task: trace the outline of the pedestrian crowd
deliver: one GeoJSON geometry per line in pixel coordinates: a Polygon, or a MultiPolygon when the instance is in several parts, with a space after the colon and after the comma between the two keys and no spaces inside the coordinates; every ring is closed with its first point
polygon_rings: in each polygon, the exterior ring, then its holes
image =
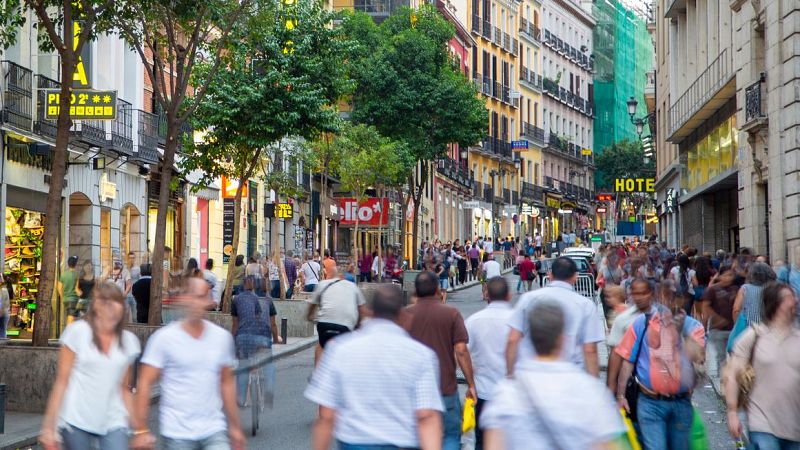
{"type": "MultiPolygon", "coordinates": [[[[369,305],[355,281],[355,265],[342,271],[328,251],[321,260],[297,261],[286,251],[280,268],[270,261],[233,259],[242,283],[233,282],[232,333],[205,319],[206,312],[218,308],[214,281],[194,262],[170,280],[172,317],[141,346],[138,338],[123,327],[134,310],[141,320],[148,317],[139,296],[153,268],[140,265],[136,282],[122,263],[97,280],[86,273],[76,274],[77,258],[67,260],[70,276],[60,278],[59,293],[79,310],[62,334],[57,373],[44,417],[40,440],[45,449],[155,449],[229,449],[243,449],[246,444],[239,419],[239,407],[247,405],[250,374],[235,374],[237,361],[270,355],[272,344],[279,341],[272,298],[273,270],[286,297],[295,286],[312,293],[306,318],[316,323],[319,343],[305,397],[319,406],[312,437],[314,450],[328,450],[334,441],[341,450],[461,450],[465,407],[475,410],[475,449],[629,449],[635,440],[646,450],[690,450],[700,421],[691,399],[699,383],[708,376],[721,383],[729,431],[741,448],[800,450],[800,320],[797,305],[800,288],[800,244],[794,248],[788,264],[742,249],[736,253],[701,254],[687,246],[675,250],[653,239],[604,245],[587,260],[565,255],[547,261],[546,282],[532,275],[543,268],[539,236],[523,241],[483,242],[476,258],[486,307],[466,320],[447,300],[448,283],[443,282],[445,252],[464,255],[467,270],[474,268],[466,245],[429,245],[408,306],[397,285],[379,285],[369,305]],[[504,264],[488,256],[506,244],[521,283],[520,298],[512,305],[512,290],[502,273],[504,264]],[[158,438],[148,429],[151,393],[157,383],[160,390],[158,438]],[[586,267],[600,291],[596,298],[574,288],[586,267]],[[610,350],[606,378],[601,380],[600,349],[604,344],[610,350]],[[465,394],[459,393],[459,378],[467,385],[465,394]]],[[[270,392],[275,379],[273,365],[258,368],[270,392]]],[[[375,274],[375,257],[356,265],[375,274]]],[[[379,274],[393,255],[389,253],[377,265],[379,274]]]]}

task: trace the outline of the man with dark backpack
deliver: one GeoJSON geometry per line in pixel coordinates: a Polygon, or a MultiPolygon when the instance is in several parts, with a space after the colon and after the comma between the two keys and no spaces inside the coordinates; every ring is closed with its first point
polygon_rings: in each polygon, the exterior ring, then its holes
{"type": "Polygon", "coordinates": [[[344,278],[339,275],[337,268],[334,266],[328,269],[329,278],[320,282],[311,300],[307,314],[307,319],[312,322],[316,319],[319,342],[315,354],[315,366],[324,348],[330,339],[353,330],[359,325],[366,313],[365,299],[361,291],[355,283],[342,282],[344,278]]]}

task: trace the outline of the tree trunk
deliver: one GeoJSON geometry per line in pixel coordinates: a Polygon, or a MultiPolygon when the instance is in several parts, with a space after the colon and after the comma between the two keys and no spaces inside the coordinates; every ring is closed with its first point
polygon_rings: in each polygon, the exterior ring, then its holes
{"type": "Polygon", "coordinates": [[[421,199],[423,194],[423,190],[426,185],[428,177],[428,170],[427,162],[423,161],[421,164],[421,174],[419,182],[414,184],[415,189],[412,193],[414,201],[413,227],[412,232],[412,238],[413,254],[412,261],[413,267],[417,267],[417,256],[418,258],[417,250],[419,246],[418,240],[419,238],[419,232],[418,228],[419,222],[419,211],[421,204],[421,199]]]}
{"type": "MultiPolygon", "coordinates": [[[[62,82],[61,86],[59,104],[60,109],[57,121],[57,131],[46,210],[45,227],[43,242],[41,271],[38,286],[37,306],[34,323],[33,340],[33,346],[46,346],[51,335],[52,307],[53,292],[56,280],[56,270],[59,264],[58,242],[61,231],[61,222],[63,210],[62,196],[64,181],[66,175],[71,122],[69,115],[70,101],[72,89],[72,82],[62,82]]],[[[76,65],[76,58],[73,51],[71,56],[67,53],[61,57],[61,80],[72,80],[76,65]]],[[[68,46],[72,48],[71,30],[68,37],[64,36],[68,46]]],[[[69,257],[67,247],[64,257],[69,257]]],[[[56,301],[63,302],[63,298],[56,301]]]]}
{"type": "Polygon", "coordinates": [[[232,302],[232,290],[233,274],[235,266],[235,260],[238,254],[238,248],[240,236],[240,230],[241,202],[243,188],[248,181],[243,177],[239,179],[239,185],[236,192],[234,200],[234,226],[233,230],[231,255],[229,259],[226,280],[225,290],[222,297],[221,310],[226,313],[230,313],[230,306],[232,302]]]}
{"type": "MultiPolygon", "coordinates": [[[[152,275],[150,295],[150,305],[148,319],[148,325],[160,325],[162,321],[161,312],[163,287],[164,283],[164,268],[163,264],[166,236],[166,223],[172,176],[172,170],[178,145],[177,137],[180,125],[176,119],[177,111],[177,106],[167,110],[167,137],[161,169],[160,189],[158,201],[157,214],[152,256],[152,275]]],[[[179,249],[171,249],[176,255],[179,249]]]]}
{"type": "MultiPolygon", "coordinates": [[[[383,205],[384,191],[381,187],[378,192],[378,197],[380,202],[381,208],[381,212],[379,221],[378,232],[378,254],[377,256],[379,260],[378,266],[380,270],[381,268],[382,261],[383,233],[383,226],[382,224],[384,211],[383,210],[383,205]]],[[[377,274],[377,282],[383,282],[383,270],[378,271],[381,272],[377,274]]]]}

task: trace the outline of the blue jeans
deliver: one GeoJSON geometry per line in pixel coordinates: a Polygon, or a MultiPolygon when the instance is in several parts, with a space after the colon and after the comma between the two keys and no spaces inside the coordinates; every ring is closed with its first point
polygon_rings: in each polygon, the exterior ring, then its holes
{"type": "Polygon", "coordinates": [[[286,294],[286,298],[287,300],[292,298],[293,294],[294,286],[292,285],[290,285],[287,290],[286,294]]]}
{"type": "Polygon", "coordinates": [[[4,313],[0,318],[0,338],[7,338],[7,325],[9,320],[9,316],[8,314],[4,312],[4,313]]]}
{"type": "Polygon", "coordinates": [[[128,449],[128,442],[129,438],[127,429],[123,428],[112,430],[103,435],[99,435],[88,432],[70,425],[67,425],[60,429],[60,432],[63,443],[62,448],[65,450],[81,450],[93,448],[95,443],[103,450],[123,450],[128,449]]]}
{"type": "Polygon", "coordinates": [[[443,428],[444,432],[442,450],[461,450],[461,444],[462,408],[458,393],[451,395],[442,396],[442,400],[444,405],[445,411],[443,414],[443,428]]]}
{"type": "Polygon", "coordinates": [[[304,292],[313,292],[317,285],[315,284],[306,284],[308,285],[304,285],[304,292]]]}
{"type": "Polygon", "coordinates": [[[230,442],[226,431],[221,431],[203,439],[197,440],[171,439],[173,438],[162,437],[164,450],[230,450],[230,442]]]}
{"type": "Polygon", "coordinates": [[[339,450],[413,450],[409,448],[401,448],[393,445],[377,444],[374,445],[370,444],[348,444],[337,440],[339,450]]]}
{"type": "Polygon", "coordinates": [[[771,434],[762,432],[750,432],[750,444],[748,448],[752,450],[800,450],[800,442],[797,442],[779,438],[771,434]]]}
{"type": "MultiPolygon", "coordinates": [[[[252,357],[259,357],[266,356],[271,357],[272,349],[271,351],[272,341],[270,337],[244,334],[236,336],[237,357],[241,360],[246,360],[252,357]]],[[[262,388],[265,392],[269,393],[273,392],[275,380],[275,364],[270,360],[267,364],[257,369],[262,371],[263,384],[262,388]]],[[[249,372],[244,372],[236,374],[237,389],[237,393],[239,405],[244,405],[248,395],[248,390],[249,372]]]]}
{"type": "Polygon", "coordinates": [[[644,448],[651,450],[689,450],[691,426],[693,421],[693,408],[689,398],[673,400],[655,400],[640,393],[638,400],[638,422],[641,429],[640,437],[644,448]]]}
{"type": "Polygon", "coordinates": [[[274,299],[279,299],[280,297],[280,281],[278,280],[273,280],[272,282],[271,280],[271,285],[270,296],[274,299]]]}

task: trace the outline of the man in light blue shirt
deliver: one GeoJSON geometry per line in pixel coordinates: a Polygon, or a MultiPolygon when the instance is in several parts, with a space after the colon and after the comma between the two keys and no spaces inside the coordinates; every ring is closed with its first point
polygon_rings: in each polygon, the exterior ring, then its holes
{"type": "Polygon", "coordinates": [[[468,347],[472,360],[474,375],[478,397],[476,404],[476,417],[478,421],[475,431],[475,450],[483,450],[483,435],[480,425],[480,415],[486,402],[491,400],[496,384],[505,377],[505,362],[504,353],[509,330],[507,324],[513,311],[509,302],[511,295],[507,282],[501,276],[487,280],[488,307],[470,316],[465,323],[470,338],[468,347]]]}
{"type": "Polygon", "coordinates": [[[562,359],[586,368],[586,371],[595,376],[599,376],[599,363],[597,345],[605,340],[605,333],[602,315],[594,302],[575,291],[573,286],[577,279],[577,264],[569,257],[558,257],[551,265],[551,282],[547,287],[526,293],[518,301],[508,324],[511,328],[506,351],[507,374],[512,375],[517,362],[527,360],[536,354],[530,338],[531,331],[529,327],[528,316],[535,303],[544,300],[554,300],[562,307],[566,320],[564,335],[564,342],[561,348],[562,359]]]}
{"type": "Polygon", "coordinates": [[[413,339],[397,324],[403,304],[399,291],[391,286],[383,286],[376,291],[372,305],[373,317],[357,331],[339,337],[328,346],[305,392],[305,397],[320,406],[319,416],[314,426],[312,449],[317,450],[328,450],[334,435],[341,450],[358,450],[381,449],[386,447],[417,448],[424,450],[441,450],[443,430],[441,413],[444,409],[439,388],[439,372],[438,361],[433,351],[413,339]]]}
{"type": "MultiPolygon", "coordinates": [[[[800,296],[800,245],[796,245],[793,250],[793,257],[790,264],[787,264],[778,270],[777,274],[777,280],[791,286],[797,296],[800,296]]],[[[800,307],[798,310],[798,320],[800,320],[800,307]]]]}

